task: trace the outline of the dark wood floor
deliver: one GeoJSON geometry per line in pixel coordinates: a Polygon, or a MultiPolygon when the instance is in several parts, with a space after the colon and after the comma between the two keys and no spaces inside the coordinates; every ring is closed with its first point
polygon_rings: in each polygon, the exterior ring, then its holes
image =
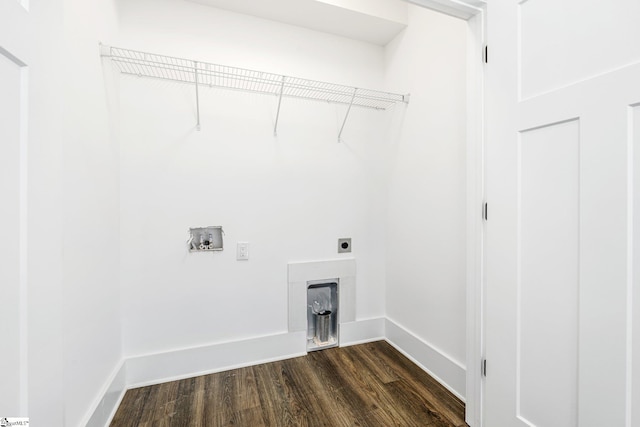
{"type": "Polygon", "coordinates": [[[457,427],[464,426],[464,404],[418,367],[383,340],[355,346],[311,352],[307,356],[135,389],[127,391],[110,427],[139,426],[159,427],[240,426],[252,427],[267,426],[381,426],[409,426],[457,427]]]}

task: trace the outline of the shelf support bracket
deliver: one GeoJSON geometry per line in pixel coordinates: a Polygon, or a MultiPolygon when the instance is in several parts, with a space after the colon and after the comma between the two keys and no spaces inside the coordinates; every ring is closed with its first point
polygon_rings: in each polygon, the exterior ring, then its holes
{"type": "Polygon", "coordinates": [[[343,132],[346,122],[355,99],[356,94],[358,89],[354,87],[354,90],[350,103],[348,107],[341,127],[339,133],[338,138],[338,142],[341,142],[341,136],[343,132]]]}
{"type": "Polygon", "coordinates": [[[194,60],[194,71],[195,83],[196,105],[196,111],[197,119],[196,130],[199,131],[201,130],[200,118],[199,97],[199,93],[198,72],[198,62],[194,60]]]}
{"type": "Polygon", "coordinates": [[[274,136],[277,136],[277,129],[280,110],[283,92],[285,81],[285,76],[282,76],[282,81],[281,83],[279,96],[277,109],[274,128],[274,136]]]}

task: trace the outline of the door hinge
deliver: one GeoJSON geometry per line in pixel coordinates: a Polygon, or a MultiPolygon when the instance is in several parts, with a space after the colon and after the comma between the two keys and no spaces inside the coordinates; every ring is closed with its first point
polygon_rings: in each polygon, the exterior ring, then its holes
{"type": "Polygon", "coordinates": [[[486,222],[488,219],[488,204],[486,201],[483,206],[483,210],[482,215],[483,218],[486,222]]]}
{"type": "Polygon", "coordinates": [[[482,52],[483,61],[484,63],[488,63],[488,45],[484,45],[482,52]]]}
{"type": "Polygon", "coordinates": [[[486,377],[487,375],[487,363],[486,359],[483,358],[481,361],[481,373],[482,377],[486,377]]]}

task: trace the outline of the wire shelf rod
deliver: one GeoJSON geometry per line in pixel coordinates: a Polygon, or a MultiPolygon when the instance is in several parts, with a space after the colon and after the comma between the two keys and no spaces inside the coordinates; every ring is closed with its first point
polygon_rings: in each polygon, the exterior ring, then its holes
{"type": "Polygon", "coordinates": [[[355,88],[351,99],[351,103],[350,103],[345,115],[343,122],[338,135],[338,142],[340,142],[343,131],[348,117],[355,98],[358,90],[355,88]]]}
{"type": "MultiPolygon", "coordinates": [[[[283,91],[283,97],[314,100],[347,105],[351,104],[350,98],[352,94],[328,90],[315,90],[299,85],[288,84],[283,91]],[[343,97],[344,99],[326,97],[313,96],[313,92],[343,97]],[[303,93],[294,93],[295,89],[303,93]]],[[[385,98],[378,96],[373,96],[359,95],[352,105],[362,107],[366,107],[374,109],[383,110],[392,105],[398,102],[406,102],[399,99],[394,101],[390,101],[385,98]],[[384,106],[377,105],[383,102],[384,106]],[[368,105],[365,101],[371,101],[368,105]]],[[[152,78],[190,84],[194,83],[194,79],[189,79],[170,77],[167,75],[154,75],[128,70],[120,70],[125,74],[141,77],[152,78]]],[[[269,81],[268,84],[264,84],[259,88],[253,88],[250,92],[279,96],[277,88],[279,83],[269,81]],[[271,88],[265,88],[265,86],[271,86],[271,88]]],[[[244,89],[223,84],[210,82],[202,84],[211,87],[217,87],[243,91],[244,89]]],[[[199,79],[208,75],[199,73],[199,79]]],[[[404,95],[399,96],[404,97],[404,95]]]]}
{"type": "Polygon", "coordinates": [[[338,84],[286,76],[272,73],[208,63],[198,61],[196,66],[192,60],[114,47],[109,47],[108,55],[123,73],[195,84],[196,67],[198,75],[198,84],[263,93],[270,93],[279,97],[281,91],[283,97],[303,98],[376,109],[385,109],[397,103],[409,103],[406,95],[368,89],[359,89],[356,96],[351,100],[354,88],[338,84]],[[280,88],[283,76],[286,80],[286,84],[280,88]]]}
{"type": "MultiPolygon", "coordinates": [[[[302,95],[291,93],[283,93],[282,97],[315,101],[346,105],[350,105],[350,100],[348,99],[343,100],[331,99],[327,99],[316,97],[311,97],[308,95],[302,95]]],[[[360,97],[361,99],[354,101],[354,106],[378,110],[384,110],[393,104],[392,102],[386,107],[375,104],[365,104],[362,102],[364,97],[360,97]]],[[[144,77],[159,80],[171,81],[183,84],[193,84],[193,80],[187,81],[169,77],[146,75],[144,77]]],[[[237,91],[247,92],[245,89],[226,86],[219,84],[205,84],[206,86],[220,88],[237,91]]],[[[257,89],[250,92],[279,97],[279,95],[276,91],[270,90],[261,90],[257,89]]],[[[125,74],[137,77],[141,77],[138,73],[122,71],[125,74]]],[[[372,98],[376,101],[379,99],[372,98]]]]}
{"type": "Polygon", "coordinates": [[[348,106],[338,136],[339,142],[352,107],[359,107],[380,110],[384,110],[398,103],[409,103],[409,95],[388,92],[369,89],[362,89],[339,84],[288,76],[266,72],[240,68],[120,48],[101,45],[101,56],[109,57],[121,73],[137,76],[195,85],[197,124],[196,128],[200,131],[199,88],[206,86],[271,95],[278,97],[274,134],[277,135],[278,121],[283,97],[326,102],[348,106]]]}
{"type": "Polygon", "coordinates": [[[274,136],[277,136],[277,129],[280,111],[283,92],[284,87],[286,78],[283,75],[282,79],[279,97],[276,115],[274,129],[274,136]]]}
{"type": "Polygon", "coordinates": [[[198,67],[198,63],[194,61],[194,65],[195,75],[194,77],[195,81],[195,87],[196,103],[197,121],[196,130],[200,131],[201,129],[200,118],[200,105],[199,98],[198,67]]]}

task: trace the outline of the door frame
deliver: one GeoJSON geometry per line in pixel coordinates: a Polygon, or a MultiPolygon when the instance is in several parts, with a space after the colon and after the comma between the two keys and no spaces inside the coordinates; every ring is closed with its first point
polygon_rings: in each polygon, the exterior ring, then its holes
{"type": "MultiPolygon", "coordinates": [[[[18,329],[18,345],[19,363],[17,367],[19,384],[16,393],[18,407],[16,416],[27,416],[29,409],[28,403],[29,393],[29,355],[28,348],[29,344],[28,325],[28,271],[27,267],[28,245],[28,180],[29,106],[30,91],[29,78],[29,45],[25,36],[28,32],[29,8],[28,0],[20,0],[4,5],[0,8],[1,16],[7,17],[6,22],[12,21],[13,25],[8,25],[0,36],[0,57],[15,65],[19,71],[19,109],[18,138],[17,142],[18,146],[18,222],[18,283],[16,283],[18,292],[18,317],[16,321],[18,329]]],[[[0,24],[5,24],[4,20],[0,19],[0,24]]]]}
{"type": "Polygon", "coordinates": [[[485,159],[484,155],[485,139],[485,69],[487,56],[486,43],[486,10],[485,6],[475,9],[476,13],[467,19],[467,129],[466,204],[466,257],[467,261],[466,270],[466,403],[465,420],[470,427],[481,427],[483,423],[483,404],[484,386],[482,366],[485,355],[484,332],[484,301],[485,289],[484,266],[484,247],[486,227],[485,216],[485,159]]]}
{"type": "Polygon", "coordinates": [[[485,291],[484,268],[484,238],[486,229],[484,217],[485,195],[485,159],[484,155],[485,137],[485,87],[486,41],[486,0],[407,0],[408,2],[464,20],[467,24],[467,83],[466,192],[466,361],[466,385],[465,398],[466,402],[465,420],[470,427],[481,427],[483,422],[483,400],[484,384],[481,366],[485,355],[484,338],[484,297],[485,291]]]}

